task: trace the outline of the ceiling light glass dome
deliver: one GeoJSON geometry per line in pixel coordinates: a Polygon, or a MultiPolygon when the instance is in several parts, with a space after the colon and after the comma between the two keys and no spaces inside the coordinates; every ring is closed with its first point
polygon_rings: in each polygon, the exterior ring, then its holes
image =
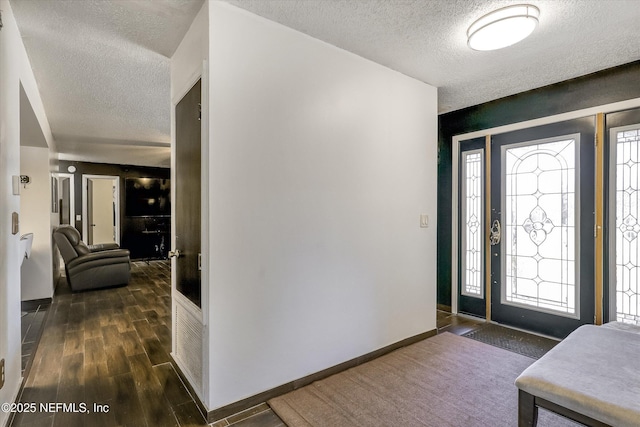
{"type": "Polygon", "coordinates": [[[467,29],[468,45],[471,49],[482,51],[493,50],[503,48],[514,44],[526,38],[533,32],[537,25],[540,12],[537,7],[530,5],[513,5],[493,11],[477,20],[467,29]]]}

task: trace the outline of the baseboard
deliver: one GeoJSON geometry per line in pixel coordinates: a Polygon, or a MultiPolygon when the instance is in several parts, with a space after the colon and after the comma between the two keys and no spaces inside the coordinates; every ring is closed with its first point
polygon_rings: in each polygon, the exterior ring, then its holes
{"type": "MultiPolygon", "coordinates": [[[[0,425],[5,426],[3,427],[8,427],[12,426],[14,418],[15,418],[16,412],[2,411],[2,414],[6,414],[4,417],[0,418],[0,425]]],[[[24,386],[24,380],[27,376],[23,376],[21,379],[20,384],[16,392],[12,401],[15,403],[18,403],[24,386]]]]}
{"type": "MultiPolygon", "coordinates": [[[[20,383],[13,402],[15,403],[19,403],[25,388],[25,384],[31,370],[37,349],[40,343],[41,338],[49,320],[49,315],[51,311],[51,307],[46,310],[41,327],[34,343],[34,351],[31,355],[25,367],[25,369],[22,373],[20,383]]],[[[21,302],[21,307],[23,311],[27,311],[36,308],[40,305],[47,303],[51,304],[53,298],[46,298],[44,299],[25,301],[21,302]],[[35,303],[35,302],[39,303],[32,308],[27,304],[25,309],[25,303],[35,303]]],[[[6,427],[11,426],[17,412],[11,412],[7,420],[6,427]]]]}
{"type": "Polygon", "coordinates": [[[52,298],[44,298],[42,299],[31,300],[25,301],[21,301],[21,310],[24,311],[31,311],[36,309],[41,305],[47,304],[51,304],[52,302],[52,298]]]}
{"type": "Polygon", "coordinates": [[[436,335],[438,330],[434,329],[408,338],[340,364],[301,378],[233,403],[211,411],[207,411],[207,423],[213,423],[220,420],[274,398],[310,384],[314,382],[370,361],[398,349],[415,343],[436,335]]]}
{"type": "Polygon", "coordinates": [[[169,355],[171,359],[171,364],[180,378],[183,384],[195,402],[199,410],[205,419],[207,418],[208,411],[205,404],[201,400],[184,373],[182,371],[171,352],[169,355]]]}
{"type": "Polygon", "coordinates": [[[450,305],[438,304],[437,305],[437,310],[451,313],[452,311],[452,309],[450,305]]]}

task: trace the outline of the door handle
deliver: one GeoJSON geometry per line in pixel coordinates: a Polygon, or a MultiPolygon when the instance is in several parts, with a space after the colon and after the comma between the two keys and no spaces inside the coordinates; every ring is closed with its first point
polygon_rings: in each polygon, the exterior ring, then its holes
{"type": "Polygon", "coordinates": [[[499,244],[501,240],[501,226],[499,220],[494,220],[490,229],[489,239],[490,241],[491,246],[494,246],[499,244]]]}
{"type": "Polygon", "coordinates": [[[179,258],[181,254],[180,250],[175,249],[177,250],[173,251],[169,251],[168,255],[170,259],[171,258],[179,258]]]}
{"type": "Polygon", "coordinates": [[[94,227],[97,225],[95,224],[90,224],[90,226],[94,227]]]}

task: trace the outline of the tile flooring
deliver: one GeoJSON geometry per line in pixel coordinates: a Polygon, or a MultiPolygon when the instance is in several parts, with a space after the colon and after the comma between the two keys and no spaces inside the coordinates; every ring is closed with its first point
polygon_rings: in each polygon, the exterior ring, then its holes
{"type": "MultiPolygon", "coordinates": [[[[59,283],[45,323],[41,338],[35,350],[38,322],[42,323],[45,316],[44,310],[23,316],[23,341],[28,352],[35,349],[20,398],[21,403],[36,403],[38,410],[16,414],[9,425],[15,427],[38,426],[130,426],[134,427],[179,426],[207,426],[205,419],[177,373],[169,354],[171,350],[171,330],[170,265],[168,261],[132,262],[132,277],[128,286],[94,291],[71,293],[64,276],[59,283]],[[87,405],[90,413],[66,412],[56,407],[46,411],[40,411],[40,403],[75,403],[79,410],[81,403],[87,405]],[[109,406],[109,412],[94,411],[94,404],[109,406]]],[[[255,427],[279,427],[285,424],[264,404],[217,422],[214,426],[255,427]]]]}
{"type": "MultiPolygon", "coordinates": [[[[32,311],[23,318],[24,365],[31,362],[20,398],[22,403],[83,403],[88,406],[89,414],[67,412],[57,409],[16,414],[10,423],[12,427],[95,426],[207,426],[205,419],[178,375],[169,354],[171,347],[171,332],[170,265],[168,261],[132,262],[132,278],[130,284],[124,287],[76,293],[71,293],[64,276],[58,286],[52,304],[32,311]],[[39,344],[35,349],[38,328],[43,322],[47,308],[49,312],[39,344]],[[94,404],[108,405],[109,412],[94,411],[94,404]],[[30,362],[29,351],[36,350],[30,362]]],[[[264,403],[214,423],[212,427],[287,427],[268,406],[264,403]]],[[[484,326],[483,320],[458,316],[442,311],[437,311],[438,334],[446,331],[461,335],[484,326]]]]}
{"type": "Polygon", "coordinates": [[[90,410],[89,414],[62,411],[55,407],[50,410],[15,414],[11,426],[165,426],[206,425],[195,403],[172,366],[169,355],[171,334],[170,287],[170,274],[168,262],[151,263],[133,263],[131,283],[125,287],[76,293],[71,293],[64,277],[57,287],[42,334],[20,397],[20,402],[49,403],[65,403],[86,404],[90,410]],[[93,404],[108,405],[109,412],[94,412],[93,404]]]}
{"type": "Polygon", "coordinates": [[[459,335],[463,335],[479,328],[485,324],[484,319],[478,319],[468,316],[458,316],[449,312],[438,310],[437,313],[437,322],[436,324],[438,333],[449,332],[459,335]]]}
{"type": "Polygon", "coordinates": [[[22,371],[23,375],[28,368],[35,350],[43,328],[47,312],[51,303],[37,303],[29,307],[23,307],[24,313],[21,319],[21,336],[22,358],[22,371]]]}

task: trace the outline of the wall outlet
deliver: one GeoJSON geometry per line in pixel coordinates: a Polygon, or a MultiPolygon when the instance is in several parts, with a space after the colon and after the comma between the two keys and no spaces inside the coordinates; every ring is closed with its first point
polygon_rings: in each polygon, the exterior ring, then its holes
{"type": "Polygon", "coordinates": [[[5,380],[5,359],[1,359],[0,362],[0,372],[1,370],[0,379],[0,389],[4,386],[5,380]]]}

